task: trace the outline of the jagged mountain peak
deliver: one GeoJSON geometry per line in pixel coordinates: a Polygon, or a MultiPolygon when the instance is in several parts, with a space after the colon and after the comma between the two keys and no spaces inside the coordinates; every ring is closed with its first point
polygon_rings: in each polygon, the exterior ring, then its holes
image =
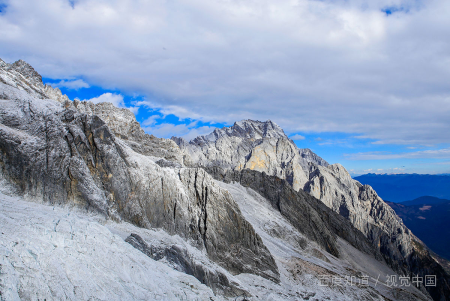
{"type": "Polygon", "coordinates": [[[284,132],[282,128],[275,123],[270,120],[264,122],[247,119],[237,122],[232,126],[233,130],[243,129],[249,132],[257,137],[257,133],[262,138],[276,138],[287,137],[284,132]]]}
{"type": "Polygon", "coordinates": [[[8,66],[9,65],[0,58],[0,67],[2,67],[3,68],[8,66]]]}
{"type": "Polygon", "coordinates": [[[58,88],[54,88],[46,84],[44,85],[42,81],[42,76],[29,64],[23,60],[19,60],[11,64],[7,63],[0,59],[0,82],[23,91],[34,97],[41,99],[52,99],[62,103],[70,102],[69,98],[61,92],[58,88]]]}
{"type": "Polygon", "coordinates": [[[32,81],[36,83],[42,83],[42,77],[31,65],[24,61],[20,59],[15,62],[14,63],[9,65],[9,69],[15,70],[16,71],[22,75],[27,79],[32,81]]]}
{"type": "Polygon", "coordinates": [[[256,140],[264,138],[287,138],[282,128],[275,123],[270,120],[264,121],[265,122],[254,120],[247,119],[236,122],[230,127],[217,128],[211,133],[207,135],[201,136],[194,138],[191,142],[198,144],[209,141],[217,141],[219,138],[227,136],[228,137],[237,137],[241,138],[246,139],[256,140]]]}

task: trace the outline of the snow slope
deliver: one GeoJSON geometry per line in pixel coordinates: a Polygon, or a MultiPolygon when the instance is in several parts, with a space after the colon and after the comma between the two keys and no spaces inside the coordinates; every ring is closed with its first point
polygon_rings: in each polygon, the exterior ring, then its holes
{"type": "Polygon", "coordinates": [[[131,232],[135,227],[130,224],[122,225],[107,221],[99,216],[59,207],[53,207],[24,201],[19,198],[7,196],[0,193],[0,222],[1,226],[0,251],[0,284],[1,300],[154,300],[221,300],[215,296],[210,288],[200,283],[196,278],[177,271],[160,262],[151,259],[124,241],[122,237],[112,232],[108,226],[115,225],[131,232]]]}

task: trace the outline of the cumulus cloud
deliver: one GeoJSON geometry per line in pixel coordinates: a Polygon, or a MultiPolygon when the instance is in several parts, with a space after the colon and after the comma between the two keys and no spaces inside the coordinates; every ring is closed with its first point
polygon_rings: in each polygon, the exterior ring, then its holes
{"type": "Polygon", "coordinates": [[[89,88],[90,86],[90,85],[81,79],[77,79],[75,80],[61,80],[60,82],[56,83],[52,83],[51,85],[55,87],[62,88],[62,87],[67,88],[73,90],[78,90],[82,88],[89,88]]]}
{"type": "Polygon", "coordinates": [[[291,135],[290,139],[295,140],[304,140],[305,138],[305,137],[299,134],[296,134],[292,136],[291,135]]]}
{"type": "Polygon", "coordinates": [[[90,101],[94,103],[108,102],[111,103],[117,107],[122,108],[126,108],[128,109],[136,115],[138,113],[139,107],[137,106],[129,106],[129,107],[125,105],[123,96],[119,94],[107,92],[97,97],[92,98],[83,100],[84,101],[90,101]]]}
{"type": "Polygon", "coordinates": [[[158,119],[161,119],[161,116],[157,115],[152,115],[142,122],[142,126],[147,127],[152,126],[156,123],[158,119]]]}
{"type": "Polygon", "coordinates": [[[445,0],[417,1],[413,0],[347,1],[284,0],[244,1],[195,0],[191,1],[47,0],[7,1],[0,17],[0,57],[9,62],[21,58],[29,62],[43,75],[50,78],[71,78],[80,76],[93,85],[150,95],[155,106],[182,118],[228,123],[247,118],[275,121],[289,133],[304,132],[347,132],[375,140],[379,143],[411,144],[436,144],[450,141],[450,85],[450,42],[448,38],[450,25],[450,2],[445,0]],[[386,14],[388,8],[392,14],[386,14]]]}

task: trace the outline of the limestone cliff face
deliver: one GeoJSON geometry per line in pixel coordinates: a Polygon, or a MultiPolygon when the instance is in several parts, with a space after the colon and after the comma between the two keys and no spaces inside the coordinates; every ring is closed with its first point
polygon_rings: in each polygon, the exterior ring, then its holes
{"type": "Polygon", "coordinates": [[[319,199],[326,205],[333,210],[346,218],[372,242],[374,246],[384,253],[385,257],[394,264],[397,268],[401,268],[401,264],[397,264],[397,262],[403,262],[413,251],[413,241],[418,240],[406,227],[401,220],[395,213],[376,193],[369,185],[363,185],[352,179],[350,175],[341,164],[333,164],[326,168],[319,166],[311,166],[310,180],[305,185],[304,190],[313,196],[319,199]]]}
{"type": "Polygon", "coordinates": [[[209,257],[233,273],[253,273],[279,282],[278,269],[271,255],[251,226],[243,217],[237,205],[228,192],[215,184],[212,178],[204,170],[186,168],[176,162],[173,167],[161,167],[161,162],[182,161],[182,157],[177,156],[179,149],[172,141],[154,138],[143,133],[129,111],[112,107],[108,104],[70,103],[63,97],[61,102],[53,100],[45,93],[45,87],[37,83],[38,77],[34,74],[31,81],[25,75],[34,73],[26,66],[18,71],[9,65],[3,64],[0,68],[2,80],[0,84],[0,180],[12,186],[21,195],[44,203],[75,206],[97,211],[115,220],[125,220],[146,228],[161,228],[172,234],[177,234],[190,241],[199,248],[206,251],[209,257]],[[20,70],[27,70],[24,76],[20,70]]]}
{"type": "MultiPolygon", "coordinates": [[[[405,227],[393,210],[380,199],[372,188],[353,180],[345,169],[338,164],[330,165],[308,149],[298,149],[279,126],[270,121],[264,122],[246,120],[187,142],[180,138],[160,139],[144,133],[131,112],[106,103],[72,102],[57,89],[43,85],[39,74],[24,61],[8,64],[0,60],[0,181],[26,197],[46,203],[81,207],[99,212],[114,220],[124,220],[145,228],[160,228],[171,234],[177,234],[208,254],[210,258],[233,274],[252,273],[279,283],[280,275],[274,259],[252,226],[243,217],[236,203],[226,189],[221,189],[209,174],[224,181],[235,181],[260,193],[299,231],[333,255],[339,256],[338,235],[356,248],[388,264],[401,274],[438,275],[438,286],[427,291],[436,300],[450,294],[449,277],[423,248],[423,244],[405,227]]],[[[211,272],[209,279],[217,279],[219,274],[211,272]]],[[[200,277],[203,270],[191,273],[200,277]]],[[[221,279],[220,286],[228,282],[221,279]]],[[[145,249],[143,244],[134,244],[145,249]]]]}
{"type": "Polygon", "coordinates": [[[101,103],[95,104],[91,102],[82,102],[77,99],[72,102],[64,102],[71,108],[89,115],[95,115],[101,118],[107,125],[114,135],[119,138],[136,152],[148,156],[163,158],[169,161],[176,162],[182,165],[186,159],[184,157],[178,146],[172,140],[160,138],[148,134],[141,128],[134,115],[130,110],[116,107],[110,103],[101,103]]]}

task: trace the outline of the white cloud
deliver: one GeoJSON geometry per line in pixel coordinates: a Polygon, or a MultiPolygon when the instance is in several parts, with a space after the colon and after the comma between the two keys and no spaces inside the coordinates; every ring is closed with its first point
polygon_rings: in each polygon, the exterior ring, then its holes
{"type": "Polygon", "coordinates": [[[82,88],[89,88],[90,86],[90,85],[81,79],[76,79],[78,80],[61,80],[60,82],[56,83],[54,83],[50,84],[54,87],[62,88],[63,87],[73,90],[78,90],[82,88]]]}
{"type": "MultiPolygon", "coordinates": [[[[171,138],[172,136],[181,137],[189,141],[201,135],[205,135],[210,133],[214,131],[215,127],[207,126],[203,126],[196,128],[192,127],[192,124],[188,125],[184,124],[179,124],[177,125],[169,123],[162,123],[162,124],[146,126],[143,127],[146,133],[151,134],[157,137],[167,138],[171,138]]],[[[149,121],[152,122],[153,120],[149,121]]]]}
{"type": "Polygon", "coordinates": [[[139,106],[126,106],[122,95],[108,92],[104,93],[100,96],[89,99],[85,99],[82,101],[90,101],[94,103],[108,102],[113,104],[114,105],[119,108],[125,108],[129,110],[136,116],[139,110],[139,106]]]}
{"type": "Polygon", "coordinates": [[[375,160],[398,159],[425,159],[423,158],[430,159],[450,159],[450,148],[443,148],[445,149],[428,150],[412,152],[397,153],[397,154],[393,153],[381,152],[363,152],[351,154],[344,154],[345,158],[349,160],[375,160]]]}
{"type": "Polygon", "coordinates": [[[152,115],[142,122],[142,126],[147,127],[153,126],[155,124],[157,119],[161,119],[162,117],[158,115],[152,115]]]}
{"type": "Polygon", "coordinates": [[[305,138],[305,137],[299,134],[296,134],[290,137],[289,138],[293,140],[304,140],[305,138]]]}
{"type": "Polygon", "coordinates": [[[358,176],[364,174],[370,173],[381,174],[400,174],[405,173],[405,170],[407,169],[403,168],[396,167],[394,168],[374,169],[352,169],[348,172],[353,176],[358,176]]]}
{"type": "Polygon", "coordinates": [[[125,107],[123,99],[123,96],[119,94],[115,94],[111,93],[107,92],[109,93],[105,93],[97,97],[92,98],[83,100],[84,101],[90,101],[94,103],[108,102],[113,104],[117,107],[125,107]]]}
{"type": "Polygon", "coordinates": [[[135,107],[131,106],[132,107],[125,107],[128,109],[135,115],[137,115],[139,110],[139,107],[135,107]]]}
{"type": "Polygon", "coordinates": [[[80,76],[93,85],[151,96],[152,102],[166,114],[204,121],[232,123],[242,119],[274,120],[288,132],[346,132],[377,140],[377,143],[416,144],[436,144],[450,141],[450,87],[447,82],[450,77],[450,2],[446,0],[417,1],[413,0],[348,1],[314,0],[220,1],[216,0],[170,1],[151,0],[147,1],[87,0],[74,1],[73,8],[67,0],[7,1],[7,7],[0,16],[0,57],[9,62],[20,58],[29,62],[47,78],[72,78],[80,76]],[[380,10],[389,6],[406,8],[388,16],[380,10]]]}

